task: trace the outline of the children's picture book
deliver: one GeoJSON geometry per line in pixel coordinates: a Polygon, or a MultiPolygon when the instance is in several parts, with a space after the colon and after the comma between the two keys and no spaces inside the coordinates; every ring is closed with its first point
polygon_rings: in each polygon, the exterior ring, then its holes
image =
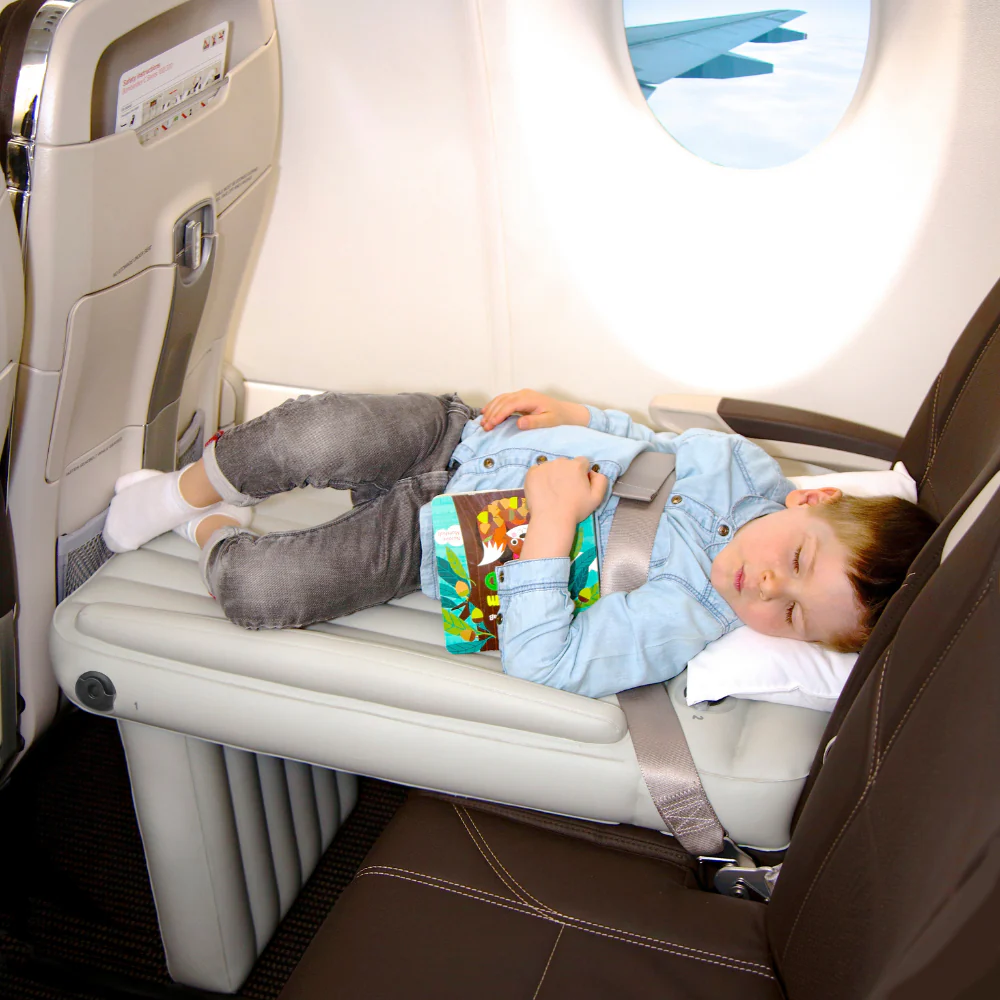
{"type": "MultiPolygon", "coordinates": [[[[498,490],[439,495],[431,501],[436,563],[447,651],[457,654],[499,649],[496,618],[500,608],[497,573],[505,563],[518,558],[530,517],[523,489],[506,491],[498,490]]],[[[570,554],[571,563],[568,590],[574,604],[574,615],[591,606],[600,597],[600,590],[595,519],[592,515],[579,524],[570,554]]]]}

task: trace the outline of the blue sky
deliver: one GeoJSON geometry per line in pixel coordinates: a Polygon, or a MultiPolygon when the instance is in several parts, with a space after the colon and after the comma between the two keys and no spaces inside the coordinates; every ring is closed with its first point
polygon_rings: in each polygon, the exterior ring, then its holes
{"type": "MultiPolygon", "coordinates": [[[[857,86],[867,45],[871,0],[806,0],[787,7],[807,12],[786,25],[809,34],[806,40],[774,45],[748,43],[732,51],[774,63],[773,74],[730,80],[675,79],[662,84],[648,102],[651,109],[679,143],[708,160],[730,166],[754,168],[776,166],[798,158],[825,138],[839,122],[857,86]]],[[[717,16],[782,8],[759,0],[623,0],[625,26],[717,16]]]]}

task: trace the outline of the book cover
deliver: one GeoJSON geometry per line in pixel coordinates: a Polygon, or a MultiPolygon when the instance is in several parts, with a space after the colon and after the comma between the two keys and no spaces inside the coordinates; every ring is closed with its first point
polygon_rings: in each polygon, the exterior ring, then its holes
{"type": "MultiPolygon", "coordinates": [[[[496,617],[499,611],[496,572],[503,564],[517,558],[530,518],[523,490],[500,490],[440,495],[431,502],[437,572],[447,650],[457,654],[499,649],[496,617]]],[[[595,517],[591,516],[579,524],[570,554],[571,565],[568,589],[576,614],[592,605],[600,596],[595,517]]]]}

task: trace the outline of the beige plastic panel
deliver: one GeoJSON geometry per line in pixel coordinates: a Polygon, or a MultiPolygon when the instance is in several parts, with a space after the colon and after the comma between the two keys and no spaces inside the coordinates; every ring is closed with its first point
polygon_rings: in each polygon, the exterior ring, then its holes
{"type": "MultiPolygon", "coordinates": [[[[230,317],[222,297],[237,294],[252,248],[253,223],[261,224],[277,139],[280,92],[279,57],[269,0],[187,4],[189,10],[228,11],[234,23],[230,70],[223,90],[202,115],[144,148],[131,131],[90,142],[92,84],[98,60],[118,36],[177,4],[158,0],[89,0],[72,8],[57,28],[45,80],[27,228],[27,315],[17,395],[10,501],[18,561],[20,682],[27,705],[20,724],[28,745],[46,728],[59,703],[46,640],[55,598],[54,570],[56,535],[77,529],[109,503],[116,476],[142,465],[142,431],[157,325],[162,329],[167,275],[173,273],[171,234],[176,217],[201,200],[214,199],[219,229],[228,239],[215,264],[219,290],[198,334],[189,395],[211,406],[219,391],[208,366],[221,363],[230,317]]],[[[162,42],[145,28],[110,49],[101,72],[110,80],[120,63],[168,48],[187,28],[171,14],[162,42]]]]}
{"type": "Polygon", "coordinates": [[[20,720],[20,731],[29,747],[54,717],[58,703],[59,691],[50,665],[47,636],[55,600],[55,534],[60,495],[59,485],[46,483],[45,463],[59,382],[58,372],[42,372],[20,365],[15,402],[9,500],[18,572],[19,615],[18,620],[19,687],[26,704],[20,720]]]}
{"type": "MultiPolygon", "coordinates": [[[[9,199],[4,197],[0,199],[0,369],[5,369],[8,363],[19,359],[24,319],[24,285],[20,244],[9,199]]],[[[3,408],[4,413],[10,413],[9,401],[3,408]]],[[[2,418],[4,431],[6,431],[6,418],[2,418]]]]}
{"type": "Polygon", "coordinates": [[[267,171],[272,161],[277,131],[279,87],[277,42],[273,40],[231,73],[228,86],[200,117],[144,147],[131,131],[76,146],[36,147],[33,191],[28,221],[28,327],[21,360],[41,370],[60,369],[65,345],[66,318],[76,302],[84,296],[113,285],[151,266],[173,264],[172,229],[177,217],[201,200],[213,198],[219,215],[267,171]]]}
{"type": "Polygon", "coordinates": [[[277,171],[268,168],[216,219],[217,235],[213,276],[198,332],[192,347],[180,402],[178,426],[184,428],[198,409],[205,417],[205,439],[216,431],[219,406],[220,382],[228,338],[238,321],[259,250],[260,238],[270,211],[277,171]]]}
{"type": "Polygon", "coordinates": [[[0,372],[0,432],[5,438],[14,400],[18,366],[16,362],[10,361],[0,372]]]}
{"type": "Polygon", "coordinates": [[[66,468],[129,425],[144,425],[170,310],[177,267],[152,267],[131,279],[80,300],[70,312],[67,327],[65,356],[46,467],[46,477],[51,483],[59,479],[66,468]]]}
{"type": "MultiPolygon", "coordinates": [[[[11,417],[18,371],[17,359],[19,354],[23,325],[24,294],[19,241],[8,197],[0,197],[0,440],[5,439],[11,417]]],[[[14,664],[6,661],[13,655],[14,647],[12,643],[13,614],[11,610],[0,625],[3,637],[7,640],[0,654],[4,661],[0,665],[6,675],[8,670],[17,669],[14,664]]],[[[0,709],[0,728],[7,713],[0,709]]]]}
{"type": "MultiPolygon", "coordinates": [[[[87,143],[91,138],[92,87],[96,67],[112,41],[119,39],[102,69],[115,88],[121,73],[222,20],[239,17],[239,26],[234,26],[229,57],[230,65],[235,67],[270,38],[275,30],[271,0],[197,0],[182,5],[173,0],[87,0],[69,11],[59,26],[52,45],[38,117],[37,141],[48,146],[87,143]],[[157,26],[152,50],[144,39],[134,42],[126,36],[134,29],[167,11],[172,12],[157,26]]],[[[99,104],[106,88],[101,86],[96,96],[99,104]]]]}

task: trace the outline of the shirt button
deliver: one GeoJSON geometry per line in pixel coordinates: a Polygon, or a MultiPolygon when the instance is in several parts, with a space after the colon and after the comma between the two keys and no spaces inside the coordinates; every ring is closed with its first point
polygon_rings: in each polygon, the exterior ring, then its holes
{"type": "Polygon", "coordinates": [[[600,472],[600,468],[599,464],[593,464],[591,467],[591,471],[595,473],[599,473],[600,472]]]}
{"type": "Polygon", "coordinates": [[[671,497],[671,503],[675,505],[682,503],[682,497],[679,495],[675,495],[671,497]]]}
{"type": "Polygon", "coordinates": [[[493,467],[495,463],[492,458],[487,458],[483,461],[484,467],[488,469],[493,467]]]}
{"type": "Polygon", "coordinates": [[[504,582],[504,574],[502,570],[497,573],[499,582],[504,582]]]}
{"type": "Polygon", "coordinates": [[[547,461],[547,456],[543,455],[539,455],[535,460],[536,464],[541,464],[547,461]]]}
{"type": "Polygon", "coordinates": [[[502,613],[498,613],[495,620],[497,624],[497,625],[501,624],[503,620],[503,616],[502,613]]]}
{"type": "Polygon", "coordinates": [[[725,537],[729,535],[730,529],[727,525],[724,524],[719,527],[718,532],[719,536],[725,537]]]}

